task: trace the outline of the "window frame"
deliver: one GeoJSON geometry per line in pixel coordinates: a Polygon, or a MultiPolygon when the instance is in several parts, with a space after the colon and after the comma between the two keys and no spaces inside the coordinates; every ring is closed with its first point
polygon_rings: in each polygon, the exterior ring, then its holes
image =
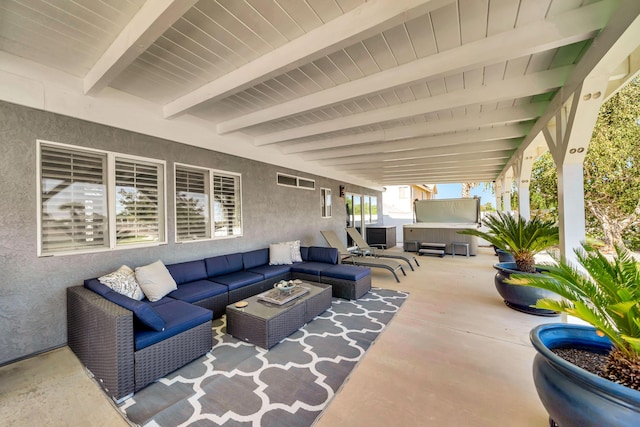
{"type": "Polygon", "coordinates": [[[215,169],[210,169],[211,191],[212,196],[211,199],[212,208],[211,212],[212,230],[212,240],[218,240],[242,237],[244,233],[243,206],[242,197],[242,174],[240,173],[215,169]],[[215,236],[215,210],[214,183],[213,181],[216,175],[237,178],[237,198],[236,202],[239,204],[238,211],[239,219],[238,217],[240,233],[236,234],[221,236],[215,236]]]}
{"type": "Polygon", "coordinates": [[[173,196],[174,218],[174,227],[175,237],[174,239],[176,243],[188,243],[206,241],[212,240],[212,217],[213,203],[211,195],[211,185],[212,183],[211,170],[207,168],[201,167],[180,163],[174,163],[174,192],[173,196]],[[207,236],[202,238],[179,240],[178,219],[178,205],[177,201],[178,193],[177,185],[178,173],[178,168],[184,168],[183,170],[203,171],[206,175],[205,189],[207,197],[207,217],[206,232],[207,236]]]}
{"type": "Polygon", "coordinates": [[[116,152],[39,139],[36,139],[36,189],[37,195],[36,199],[37,245],[37,257],[44,257],[96,253],[117,250],[159,246],[167,243],[167,210],[166,161],[116,152]],[[43,243],[42,174],[42,155],[43,147],[50,147],[74,152],[105,156],[104,168],[102,173],[105,180],[103,184],[105,188],[106,198],[106,237],[104,246],[93,248],[85,248],[81,247],[73,249],[50,252],[43,252],[43,243]],[[116,224],[117,220],[116,205],[117,196],[116,191],[116,160],[128,162],[139,163],[156,166],[157,173],[156,177],[158,189],[157,195],[158,217],[158,240],[150,242],[118,244],[116,224]]]}
{"type": "Polygon", "coordinates": [[[321,218],[332,218],[332,192],[330,188],[320,187],[321,201],[321,218]]]}
{"type": "Polygon", "coordinates": [[[184,244],[207,241],[219,240],[242,237],[244,233],[243,208],[242,197],[242,174],[240,173],[197,166],[189,164],[174,162],[174,188],[173,201],[175,224],[174,223],[175,243],[180,244],[184,244]],[[178,193],[176,184],[177,176],[177,170],[180,168],[189,169],[202,171],[207,173],[208,218],[208,237],[204,238],[184,240],[178,240],[178,234],[177,195],[178,193]],[[238,212],[239,234],[223,235],[216,235],[215,226],[215,206],[216,200],[214,190],[214,180],[216,176],[222,176],[230,178],[237,179],[237,189],[235,189],[237,194],[235,202],[238,206],[238,212]]]}
{"type": "Polygon", "coordinates": [[[306,178],[281,172],[276,172],[276,185],[292,188],[297,188],[306,190],[315,191],[316,187],[315,179],[306,178]],[[280,182],[280,176],[295,180],[295,185],[289,184],[285,184],[280,182]],[[301,180],[314,184],[310,187],[300,185],[301,180]]]}

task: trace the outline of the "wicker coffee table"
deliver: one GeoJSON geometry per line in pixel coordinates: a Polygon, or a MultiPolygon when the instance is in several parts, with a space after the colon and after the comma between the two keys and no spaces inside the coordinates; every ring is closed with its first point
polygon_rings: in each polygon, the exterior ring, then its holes
{"type": "Polygon", "coordinates": [[[332,289],[330,285],[304,282],[298,286],[305,286],[309,291],[294,300],[281,305],[259,300],[259,294],[243,300],[249,304],[244,307],[237,307],[235,303],[226,307],[226,323],[227,332],[237,338],[263,348],[268,349],[275,345],[331,306],[332,289]]]}

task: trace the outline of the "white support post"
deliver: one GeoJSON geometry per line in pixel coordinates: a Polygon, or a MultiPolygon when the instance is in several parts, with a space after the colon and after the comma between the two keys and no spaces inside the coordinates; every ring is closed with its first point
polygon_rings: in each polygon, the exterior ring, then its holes
{"type": "Polygon", "coordinates": [[[559,217],[560,239],[560,247],[561,253],[567,260],[574,259],[574,255],[573,250],[579,247],[581,243],[585,238],[585,219],[583,166],[582,162],[568,162],[558,166],[558,209],[561,214],[559,217]]]}
{"type": "Polygon", "coordinates": [[[503,211],[502,204],[502,177],[498,177],[493,183],[494,187],[496,207],[496,211],[500,211],[499,212],[503,211]]]}
{"type": "Polygon", "coordinates": [[[516,183],[518,190],[518,195],[519,215],[528,220],[531,218],[530,199],[530,184],[533,165],[537,158],[547,149],[543,135],[539,134],[525,150],[521,156],[517,160],[513,167],[516,183]]]}
{"type": "Polygon", "coordinates": [[[511,213],[511,195],[512,183],[513,179],[511,170],[506,174],[504,175],[502,180],[503,210],[504,212],[511,213]]]}
{"type": "Polygon", "coordinates": [[[518,194],[518,215],[528,219],[530,218],[530,202],[529,183],[530,169],[528,177],[525,170],[526,168],[525,160],[521,154],[516,160],[513,166],[514,177],[518,194]],[[523,172],[525,175],[523,178],[523,172]]]}
{"type": "Polygon", "coordinates": [[[558,113],[555,122],[555,133],[548,125],[542,130],[558,170],[558,202],[560,242],[561,256],[576,266],[574,250],[579,247],[581,242],[585,240],[585,217],[583,164],[597,117],[602,104],[608,80],[607,76],[595,76],[585,80],[558,113]]]}

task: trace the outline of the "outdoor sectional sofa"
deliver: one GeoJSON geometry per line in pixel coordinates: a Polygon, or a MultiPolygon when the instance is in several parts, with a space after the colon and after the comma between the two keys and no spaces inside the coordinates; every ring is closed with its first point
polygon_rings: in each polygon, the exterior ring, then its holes
{"type": "Polygon", "coordinates": [[[103,285],[97,278],[85,280],[84,285],[67,288],[68,345],[108,394],[118,403],[150,383],[208,352],[212,347],[211,319],[224,315],[226,306],[271,288],[277,281],[297,279],[331,284],[334,297],[349,299],[361,298],[371,287],[370,269],[339,264],[338,252],[335,248],[313,247],[301,247],[302,262],[279,265],[269,265],[269,248],[168,265],[167,269],[177,284],[177,289],[155,303],[145,299],[138,301],[120,294],[103,285]]]}

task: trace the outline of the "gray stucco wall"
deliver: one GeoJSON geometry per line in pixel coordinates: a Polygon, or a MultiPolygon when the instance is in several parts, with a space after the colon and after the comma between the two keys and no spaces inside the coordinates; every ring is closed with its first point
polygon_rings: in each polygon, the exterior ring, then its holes
{"type": "Polygon", "coordinates": [[[265,247],[274,242],[300,239],[303,245],[326,245],[319,231],[325,229],[333,229],[343,236],[346,219],[344,200],[339,198],[339,185],[345,185],[348,192],[375,195],[382,207],[382,199],[379,191],[254,161],[42,111],[0,102],[0,267],[0,365],[61,345],[66,343],[66,305],[65,288],[81,284],[85,279],[108,273],[125,263],[133,268],[161,259],[166,264],[265,247]],[[37,176],[36,139],[51,141],[167,160],[167,204],[168,244],[151,248],[118,250],[98,253],[47,257],[37,257],[37,201],[36,186],[37,176]],[[242,195],[244,236],[237,238],[175,245],[173,197],[174,191],[173,162],[213,168],[242,174],[242,195]],[[315,191],[276,186],[276,172],[282,172],[313,179],[317,182],[315,191]],[[321,218],[320,187],[332,189],[333,217],[326,219],[321,218]]]}

